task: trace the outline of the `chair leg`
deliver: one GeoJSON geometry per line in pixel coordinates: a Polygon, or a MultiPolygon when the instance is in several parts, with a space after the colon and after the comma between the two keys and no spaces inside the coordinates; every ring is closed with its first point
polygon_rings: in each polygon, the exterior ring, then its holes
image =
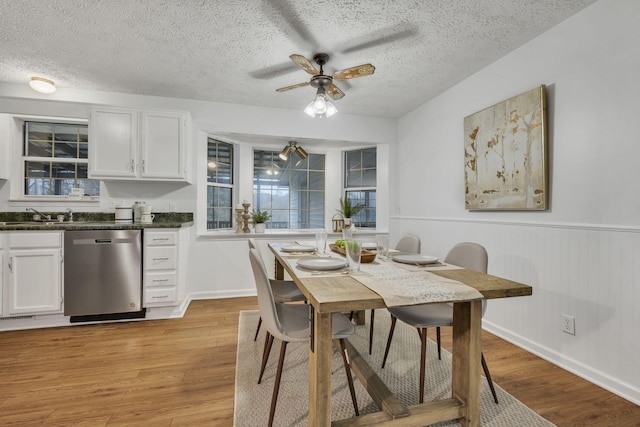
{"type": "Polygon", "coordinates": [[[440,327],[437,327],[436,330],[437,345],[438,355],[438,359],[441,360],[441,332],[440,327]]]}
{"type": "Polygon", "coordinates": [[[381,367],[384,368],[385,366],[389,350],[395,327],[397,320],[396,316],[391,315],[391,325],[384,355],[382,365],[381,367]]]}
{"type": "Polygon", "coordinates": [[[344,339],[340,339],[333,342],[338,348],[338,349],[341,354],[346,373],[349,388],[356,416],[359,416],[359,413],[356,396],[351,370],[346,351],[344,339]]]}
{"type": "Polygon", "coordinates": [[[371,356],[372,352],[372,346],[374,330],[375,309],[371,309],[370,322],[369,341],[369,353],[371,356]]]}
{"type": "Polygon", "coordinates": [[[262,321],[262,319],[263,318],[259,317],[259,321],[257,327],[254,338],[254,341],[256,341],[259,333],[262,321]]]}
{"type": "Polygon", "coordinates": [[[260,373],[259,375],[258,384],[260,384],[263,376],[270,352],[274,338],[273,337],[270,333],[267,333],[264,346],[260,373]]]}
{"type": "Polygon", "coordinates": [[[421,348],[420,371],[420,382],[419,399],[419,403],[424,403],[424,394],[425,372],[426,353],[427,341],[427,328],[422,328],[420,333],[421,341],[421,348]]]}
{"type": "Polygon", "coordinates": [[[491,376],[487,365],[484,356],[482,352],[481,353],[481,359],[482,367],[483,369],[493,396],[495,403],[498,404],[498,399],[496,394],[491,376]]]}
{"type": "Polygon", "coordinates": [[[281,345],[280,357],[279,359],[275,381],[274,386],[271,404],[268,425],[270,427],[272,427],[273,423],[279,390],[283,367],[287,344],[289,344],[284,340],[281,345]]]}

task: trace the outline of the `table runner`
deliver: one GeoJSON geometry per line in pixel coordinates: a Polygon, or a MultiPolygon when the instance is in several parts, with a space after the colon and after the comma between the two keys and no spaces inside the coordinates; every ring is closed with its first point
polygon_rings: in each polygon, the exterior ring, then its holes
{"type": "MultiPolygon", "coordinates": [[[[387,307],[413,305],[425,303],[465,301],[483,298],[482,294],[475,289],[460,282],[438,276],[427,270],[434,270],[459,269],[460,267],[448,264],[431,267],[414,266],[396,263],[392,261],[376,261],[372,263],[362,263],[358,273],[346,272],[346,268],[335,271],[310,271],[297,266],[297,260],[302,257],[318,255],[313,254],[305,255],[301,254],[295,255],[280,252],[281,256],[299,278],[332,277],[338,277],[347,274],[379,295],[384,300],[387,307]]],[[[342,255],[331,253],[324,256],[330,258],[345,259],[342,255]]]]}
{"type": "MultiPolygon", "coordinates": [[[[382,297],[387,307],[401,306],[439,302],[465,301],[483,298],[482,294],[475,289],[460,282],[439,276],[416,266],[419,270],[410,270],[403,266],[396,265],[392,262],[383,262],[374,264],[361,264],[361,271],[366,274],[357,274],[352,277],[382,297]]],[[[452,265],[450,268],[459,268],[452,265]]]]}

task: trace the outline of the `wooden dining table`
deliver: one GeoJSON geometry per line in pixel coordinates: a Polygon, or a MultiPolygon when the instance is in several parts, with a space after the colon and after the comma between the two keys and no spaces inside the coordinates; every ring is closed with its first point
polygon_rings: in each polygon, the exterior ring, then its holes
{"type": "MultiPolygon", "coordinates": [[[[348,313],[354,311],[387,307],[382,297],[349,275],[319,275],[315,277],[300,277],[295,268],[288,263],[279,249],[280,244],[268,244],[275,257],[275,277],[283,280],[285,270],[305,295],[310,305],[309,384],[309,426],[366,426],[382,424],[386,426],[422,426],[450,420],[458,420],[462,426],[480,426],[481,315],[481,299],[453,303],[452,394],[448,399],[406,406],[398,400],[364,360],[353,346],[347,343],[347,349],[352,369],[379,408],[378,412],[338,421],[331,422],[331,388],[332,314],[337,312],[348,313]]],[[[532,288],[524,284],[471,270],[459,269],[430,271],[438,276],[458,281],[479,291],[485,299],[505,298],[532,295],[532,288]]]]}

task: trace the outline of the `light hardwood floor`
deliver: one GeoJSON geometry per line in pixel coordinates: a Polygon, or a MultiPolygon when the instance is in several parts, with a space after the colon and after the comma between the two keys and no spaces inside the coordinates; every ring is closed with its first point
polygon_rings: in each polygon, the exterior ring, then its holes
{"type": "MultiPolygon", "coordinates": [[[[238,316],[240,310],[258,309],[255,297],[217,300],[193,301],[183,319],[89,325],[24,331],[0,332],[0,426],[222,426],[233,426],[234,385],[238,316]]],[[[488,333],[483,333],[483,347],[494,381],[537,412],[559,426],[640,426],[640,408],[488,333]]],[[[444,346],[450,348],[450,335],[445,327],[443,331],[444,346]]]]}

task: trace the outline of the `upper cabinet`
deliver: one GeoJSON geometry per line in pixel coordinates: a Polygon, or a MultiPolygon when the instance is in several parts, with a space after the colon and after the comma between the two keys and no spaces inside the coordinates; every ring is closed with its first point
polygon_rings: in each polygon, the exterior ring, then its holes
{"type": "Polygon", "coordinates": [[[9,130],[10,120],[10,115],[0,114],[0,179],[9,179],[9,148],[10,134],[9,130]]]}
{"type": "Polygon", "coordinates": [[[187,113],[175,112],[145,111],[106,107],[92,108],[89,125],[89,174],[91,178],[113,180],[189,181],[187,154],[188,152],[189,122],[187,113]]]}

